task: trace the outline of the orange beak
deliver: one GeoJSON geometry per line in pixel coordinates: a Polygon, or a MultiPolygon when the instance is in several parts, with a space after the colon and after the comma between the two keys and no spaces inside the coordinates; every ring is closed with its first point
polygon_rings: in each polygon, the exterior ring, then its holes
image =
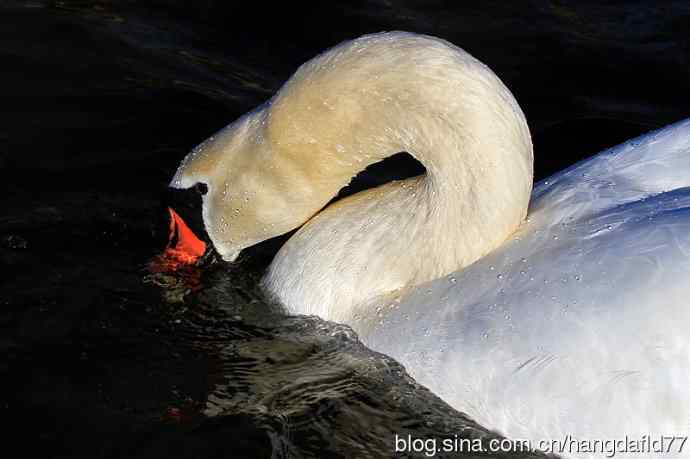
{"type": "Polygon", "coordinates": [[[170,224],[168,244],[163,255],[167,258],[173,259],[182,264],[193,264],[206,252],[206,243],[198,238],[187,225],[184,221],[172,208],[167,207],[171,218],[170,224]],[[174,244],[175,235],[178,235],[174,244]]]}

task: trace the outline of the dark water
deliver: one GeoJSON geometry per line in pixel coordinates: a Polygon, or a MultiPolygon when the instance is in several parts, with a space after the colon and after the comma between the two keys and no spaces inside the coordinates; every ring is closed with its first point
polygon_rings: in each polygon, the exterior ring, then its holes
{"type": "MultiPolygon", "coordinates": [[[[367,32],[402,29],[438,35],[460,45],[491,66],[513,91],[528,117],[534,137],[537,174],[542,177],[610,145],[690,115],[690,7],[684,2],[628,2],[606,7],[582,1],[482,2],[473,7],[438,1],[349,1],[337,5],[247,2],[239,6],[218,1],[20,2],[0,1],[0,178],[4,186],[0,216],[0,413],[4,422],[2,446],[18,445],[23,455],[50,457],[393,457],[395,434],[434,438],[492,438],[494,434],[469,420],[410,379],[395,361],[364,348],[348,328],[311,318],[289,317],[263,300],[256,283],[280,241],[264,244],[246,253],[238,266],[217,264],[169,274],[152,274],[146,266],[164,248],[167,236],[166,204],[177,199],[165,188],[183,154],[204,138],[270,96],[300,63],[327,47],[367,32]]],[[[414,172],[415,165],[403,160],[384,164],[360,179],[360,187],[414,172]]],[[[186,210],[198,231],[193,209],[186,210]]]]}

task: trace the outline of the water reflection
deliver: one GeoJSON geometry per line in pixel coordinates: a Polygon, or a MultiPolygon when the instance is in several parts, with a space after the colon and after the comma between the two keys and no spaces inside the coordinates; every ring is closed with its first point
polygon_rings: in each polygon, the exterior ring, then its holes
{"type": "MultiPolygon", "coordinates": [[[[174,340],[210,357],[213,361],[205,378],[208,382],[208,393],[200,400],[182,399],[180,405],[171,407],[166,418],[178,423],[220,423],[237,424],[237,419],[250,419],[271,438],[273,452],[279,457],[323,457],[329,455],[348,457],[389,457],[394,453],[396,435],[420,438],[476,438],[486,442],[496,436],[454,410],[413,380],[398,363],[365,347],[349,327],[324,321],[316,317],[287,316],[279,306],[265,301],[256,287],[258,279],[239,266],[216,265],[203,274],[202,289],[185,297],[184,306],[174,299],[170,304],[170,322],[175,324],[174,340]]],[[[173,274],[186,277],[189,273],[173,274]]]]}

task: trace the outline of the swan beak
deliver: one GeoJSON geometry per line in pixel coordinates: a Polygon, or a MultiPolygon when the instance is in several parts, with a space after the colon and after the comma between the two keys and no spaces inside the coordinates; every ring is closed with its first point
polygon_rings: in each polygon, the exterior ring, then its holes
{"type": "Polygon", "coordinates": [[[170,217],[169,236],[168,243],[163,255],[167,258],[176,260],[182,265],[189,265],[194,264],[203,256],[206,251],[207,245],[204,241],[198,238],[176,211],[170,207],[168,207],[170,217]]]}

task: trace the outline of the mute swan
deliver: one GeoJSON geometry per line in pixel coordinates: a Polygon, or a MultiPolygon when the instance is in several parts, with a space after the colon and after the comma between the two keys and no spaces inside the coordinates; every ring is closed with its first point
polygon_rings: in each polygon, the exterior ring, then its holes
{"type": "MultiPolygon", "coordinates": [[[[593,443],[573,445],[572,440],[592,442],[656,439],[661,435],[686,437],[690,432],[690,308],[686,306],[690,282],[690,121],[686,121],[597,155],[538,184],[532,194],[532,146],[525,117],[510,92],[487,67],[453,44],[432,37],[396,32],[370,35],[341,44],[304,64],[270,101],[245,115],[197,147],[183,160],[170,186],[184,189],[201,182],[207,185],[202,212],[207,233],[223,258],[232,262],[243,248],[301,226],[275,257],[264,280],[265,290],[292,311],[351,324],[370,347],[399,359],[417,380],[481,423],[516,439],[571,441],[561,453],[586,458],[593,443]],[[352,177],[369,165],[400,151],[408,151],[426,167],[426,174],[363,191],[322,209],[352,177]]],[[[681,439],[673,442],[669,454],[680,448],[681,439]]],[[[657,457],[652,451],[637,457],[657,457]]]]}

